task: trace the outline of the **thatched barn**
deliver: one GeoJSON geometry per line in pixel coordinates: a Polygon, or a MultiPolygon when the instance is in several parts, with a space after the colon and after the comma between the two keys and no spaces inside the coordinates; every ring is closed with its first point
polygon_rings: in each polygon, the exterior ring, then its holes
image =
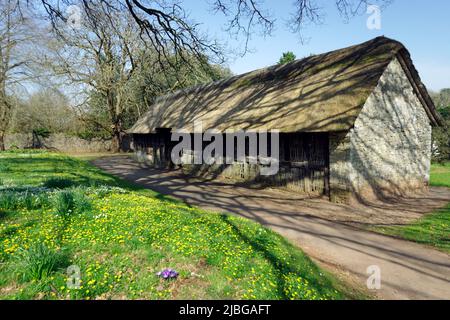
{"type": "Polygon", "coordinates": [[[174,144],[171,140],[171,130],[184,129],[192,132],[194,121],[202,121],[204,130],[211,129],[253,132],[275,129],[280,130],[280,171],[274,176],[262,177],[259,173],[260,165],[250,165],[244,161],[237,161],[231,165],[187,165],[183,168],[191,173],[219,176],[244,181],[286,187],[303,193],[328,196],[334,201],[345,201],[354,196],[362,198],[404,194],[427,187],[429,178],[432,136],[432,127],[442,123],[433,103],[413,64],[408,51],[401,43],[384,37],[379,37],[359,45],[323,54],[312,56],[284,65],[277,65],[209,84],[181,91],[157,99],[150,111],[139,120],[130,131],[138,159],[159,167],[171,167],[170,152],[174,144]]]}

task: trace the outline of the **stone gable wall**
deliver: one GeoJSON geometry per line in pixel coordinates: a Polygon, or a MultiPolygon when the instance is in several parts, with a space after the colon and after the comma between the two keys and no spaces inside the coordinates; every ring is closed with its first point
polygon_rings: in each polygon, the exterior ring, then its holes
{"type": "Polygon", "coordinates": [[[367,101],[356,121],[354,127],[350,132],[330,135],[330,181],[332,201],[347,201],[352,193],[358,198],[382,198],[393,195],[403,195],[426,188],[429,182],[429,176],[431,157],[432,130],[429,119],[423,106],[416,95],[397,58],[390,63],[380,80],[378,85],[367,101]]]}

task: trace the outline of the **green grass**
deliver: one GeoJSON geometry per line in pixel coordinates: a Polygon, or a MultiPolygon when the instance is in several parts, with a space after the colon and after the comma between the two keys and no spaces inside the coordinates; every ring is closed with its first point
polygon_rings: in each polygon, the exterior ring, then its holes
{"type": "Polygon", "coordinates": [[[1,168],[8,168],[0,173],[2,183],[0,195],[0,299],[255,299],[336,299],[362,297],[320,269],[300,250],[275,233],[249,220],[232,216],[209,213],[125,182],[109,175],[81,160],[57,154],[43,153],[8,152],[0,154],[1,168]],[[179,279],[167,281],[157,277],[156,273],[164,268],[175,268],[180,274],[179,279]],[[67,273],[69,265],[71,270],[80,270],[80,278],[67,273]],[[67,285],[79,281],[79,288],[67,285]],[[6,193],[9,198],[1,199],[6,193]]]}
{"type": "Polygon", "coordinates": [[[425,216],[412,224],[404,226],[379,227],[375,230],[386,234],[417,242],[423,244],[433,246],[443,251],[450,253],[450,204],[445,208],[441,209],[431,214],[425,216]]]}
{"type": "MultiPolygon", "coordinates": [[[[378,227],[374,230],[382,233],[403,238],[409,240],[428,245],[433,246],[440,250],[450,253],[450,203],[448,206],[430,214],[409,225],[404,226],[378,227]]],[[[450,163],[444,164],[433,164],[431,172],[431,185],[436,186],[446,187],[450,188],[450,163]]]]}
{"type": "Polygon", "coordinates": [[[439,186],[446,187],[450,188],[450,162],[443,164],[433,164],[432,166],[430,179],[431,181],[431,185],[435,186],[439,186]]]}

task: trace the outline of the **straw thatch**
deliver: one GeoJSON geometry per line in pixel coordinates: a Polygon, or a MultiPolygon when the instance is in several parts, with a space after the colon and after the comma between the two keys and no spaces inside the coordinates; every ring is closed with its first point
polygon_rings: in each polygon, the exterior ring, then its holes
{"type": "Polygon", "coordinates": [[[440,119],[431,100],[414,67],[407,49],[399,42],[384,37],[380,37],[359,45],[319,55],[313,56],[284,65],[271,67],[255,71],[210,84],[177,92],[160,98],[151,106],[151,110],[137,122],[129,132],[139,134],[154,132],[158,128],[185,129],[192,132],[194,121],[201,120],[203,124],[203,129],[236,130],[261,130],[278,129],[282,132],[321,132],[344,131],[351,128],[367,99],[376,86],[385,69],[394,58],[399,59],[417,94],[428,114],[433,125],[439,124],[440,119]]]}

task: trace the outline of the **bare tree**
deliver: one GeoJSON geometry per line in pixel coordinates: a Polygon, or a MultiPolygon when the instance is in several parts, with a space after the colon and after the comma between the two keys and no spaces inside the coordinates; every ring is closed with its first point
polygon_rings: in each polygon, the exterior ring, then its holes
{"type": "MultiPolygon", "coordinates": [[[[163,57],[167,58],[167,48],[174,50],[183,58],[182,50],[196,54],[200,57],[204,55],[214,56],[219,59],[223,59],[222,48],[215,42],[210,40],[199,32],[199,25],[191,20],[182,6],[178,1],[123,0],[112,1],[106,0],[100,0],[115,10],[128,10],[146,38],[148,44],[163,57]]],[[[251,35],[257,32],[267,35],[271,34],[277,22],[264,0],[204,0],[206,5],[210,5],[215,13],[223,15],[229,19],[226,28],[232,35],[239,37],[243,35],[245,43],[242,53],[246,53],[251,35]]],[[[330,0],[292,0],[292,14],[287,18],[290,30],[301,35],[307,25],[323,23],[326,9],[322,4],[330,0]]],[[[347,20],[354,16],[365,12],[369,5],[376,4],[384,8],[395,0],[334,0],[335,6],[343,18],[347,20]]],[[[69,0],[41,0],[51,20],[55,25],[58,20],[66,20],[63,7],[73,2],[69,0]]],[[[90,3],[86,0],[80,0],[83,4],[90,3]]]]}
{"type": "MultiPolygon", "coordinates": [[[[193,83],[197,83],[214,76],[207,57],[200,48],[194,45],[195,41],[187,39],[190,37],[181,36],[182,45],[173,39],[174,43],[162,36],[154,36],[142,30],[133,18],[134,11],[129,10],[118,1],[109,1],[95,0],[86,2],[82,1],[78,2],[78,8],[81,9],[82,18],[76,26],[72,27],[68,17],[54,20],[54,31],[56,36],[49,46],[46,62],[51,68],[57,81],[63,80],[72,88],[79,88],[76,91],[79,102],[78,110],[82,120],[98,128],[103,132],[109,132],[113,138],[114,151],[119,151],[130,111],[130,108],[136,108],[136,101],[130,101],[134,98],[131,92],[140,82],[150,86],[148,79],[158,79],[153,84],[157,86],[163,84],[160,77],[177,77],[177,79],[166,79],[174,89],[193,83]],[[107,113],[108,117],[93,117],[92,108],[107,113]],[[198,69],[203,67],[208,70],[203,73],[198,69]],[[190,68],[192,73],[185,69],[190,68]]],[[[170,31],[174,34],[193,31],[179,30],[166,16],[168,27],[177,29],[170,31]]],[[[217,75],[222,74],[221,70],[216,70],[217,75]]],[[[171,90],[168,86],[164,86],[167,90],[171,90]]],[[[67,11],[60,7],[61,12],[67,11]]]]}
{"type": "MultiPolygon", "coordinates": [[[[105,104],[105,111],[108,116],[110,126],[102,128],[112,134],[114,151],[119,151],[124,133],[124,115],[128,106],[127,97],[127,89],[136,69],[136,53],[143,44],[139,36],[139,32],[129,13],[117,10],[113,6],[102,1],[89,1],[80,5],[85,14],[81,24],[74,28],[67,25],[58,27],[58,35],[47,57],[47,62],[53,69],[56,77],[63,79],[71,86],[79,89],[78,94],[86,99],[90,98],[90,94],[93,90],[102,97],[105,104]]],[[[83,100],[79,107],[81,118],[87,121],[95,121],[94,119],[84,117],[83,109],[87,100],[83,100]]],[[[104,126],[104,122],[97,125],[104,126]]]]}
{"type": "Polygon", "coordinates": [[[60,21],[67,22],[68,20],[67,10],[68,6],[75,4],[83,8],[83,14],[86,19],[93,22],[96,18],[96,14],[95,5],[100,4],[111,13],[120,13],[129,12],[130,23],[134,22],[135,26],[139,28],[138,32],[148,48],[152,51],[157,53],[159,58],[163,65],[168,61],[171,56],[176,56],[181,59],[186,58],[186,53],[190,56],[194,55],[201,59],[206,55],[211,57],[215,57],[219,62],[223,62],[223,48],[219,46],[217,42],[209,39],[206,35],[201,32],[198,24],[190,20],[189,16],[181,5],[176,1],[119,0],[101,0],[93,1],[81,0],[77,1],[63,0],[41,0],[50,20],[57,31],[59,30],[58,26],[60,21]]]}
{"type": "MultiPolygon", "coordinates": [[[[243,53],[247,51],[250,36],[255,32],[260,32],[265,35],[271,34],[277,21],[271,14],[263,1],[253,0],[213,0],[213,6],[214,10],[229,17],[227,30],[238,36],[240,35],[245,37],[245,45],[243,53]]],[[[326,10],[322,4],[331,2],[328,0],[294,0],[292,3],[292,14],[288,17],[287,22],[288,28],[294,33],[298,33],[303,42],[303,33],[306,27],[311,24],[320,24],[324,22],[326,10]]],[[[343,18],[347,20],[359,14],[365,13],[368,6],[376,4],[383,8],[389,5],[394,0],[334,0],[335,7],[343,18]]]]}
{"type": "Polygon", "coordinates": [[[12,92],[15,86],[20,85],[31,75],[29,69],[32,58],[28,55],[29,49],[29,44],[32,38],[30,27],[31,22],[28,16],[22,10],[20,6],[19,0],[0,0],[0,150],[5,150],[4,137],[10,122],[14,105],[14,100],[12,96],[12,92]]]}
{"type": "Polygon", "coordinates": [[[11,120],[10,130],[14,132],[29,133],[38,130],[46,130],[52,133],[78,133],[80,126],[80,122],[70,106],[68,99],[60,91],[49,88],[42,88],[30,94],[27,99],[22,99],[14,109],[14,114],[11,120]]]}

